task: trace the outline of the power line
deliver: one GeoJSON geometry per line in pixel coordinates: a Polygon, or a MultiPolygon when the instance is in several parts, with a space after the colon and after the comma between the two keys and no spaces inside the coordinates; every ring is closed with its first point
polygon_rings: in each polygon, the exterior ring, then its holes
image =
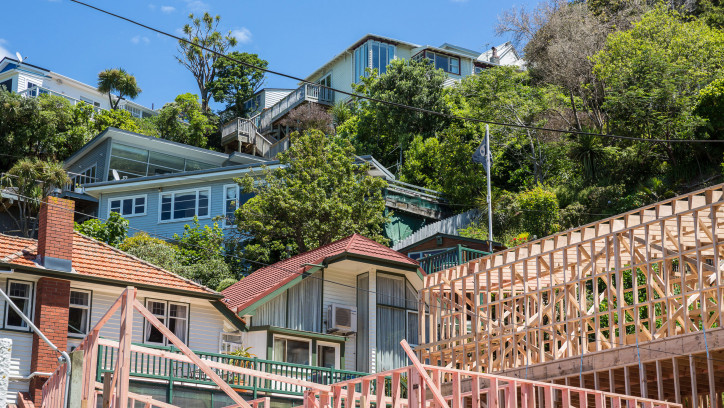
{"type": "Polygon", "coordinates": [[[486,120],[455,115],[414,106],[375,98],[311,82],[300,77],[261,67],[242,61],[175,35],[103,9],[78,0],[70,0],[70,1],[149,30],[214,54],[220,57],[252,69],[294,80],[306,84],[318,86],[324,89],[359,99],[362,99],[387,105],[433,115],[450,119],[515,128],[580,135],[595,136],[626,140],[661,143],[724,143],[724,140],[698,139],[650,139],[628,136],[596,133],[574,130],[566,130],[486,120]]]}
{"type": "MultiPolygon", "coordinates": [[[[305,272],[300,272],[278,266],[274,264],[267,264],[262,262],[250,260],[233,254],[228,254],[228,256],[270,267],[291,273],[329,283],[353,289],[357,291],[364,292],[371,294],[379,295],[379,292],[366,289],[361,289],[354,286],[317,277],[305,272]]],[[[708,357],[701,357],[687,354],[677,353],[665,350],[660,350],[645,346],[635,346],[640,349],[645,349],[653,352],[667,354],[682,357],[688,357],[719,362],[724,362],[724,360],[708,357]]],[[[74,210],[70,210],[64,207],[46,201],[40,200],[43,204],[55,206],[63,211],[67,211],[102,220],[102,218],[87,214],[74,210]]],[[[409,299],[393,295],[380,294],[390,299],[397,299],[407,303],[409,299]]],[[[436,309],[442,311],[448,311],[449,309],[438,306],[434,306],[430,304],[425,306],[429,309],[436,309]]],[[[529,326],[518,323],[509,323],[506,325],[513,326],[522,327],[527,330],[529,326]]],[[[626,347],[635,345],[612,341],[609,339],[610,343],[626,347]]],[[[583,334],[573,335],[581,340],[588,335],[583,334]]],[[[560,334],[551,328],[549,333],[554,336],[560,334]]],[[[132,228],[145,233],[151,236],[156,235],[140,229],[132,228]]],[[[546,333],[546,328],[538,328],[535,330],[540,330],[546,333]]],[[[416,297],[419,305],[420,300],[419,293],[416,297]]],[[[607,327],[609,331],[615,330],[613,327],[607,327]]],[[[29,197],[22,195],[18,196],[28,199],[29,197]]],[[[554,337],[550,341],[555,341],[554,337]]],[[[649,324],[655,324],[654,321],[649,324]]],[[[611,313],[615,313],[612,309],[611,313]]],[[[105,219],[106,223],[109,220],[105,219]]],[[[202,248],[196,245],[197,248],[202,248]]],[[[469,314],[463,313],[467,316],[469,314]]],[[[417,312],[420,312],[418,308],[417,312]]]]}

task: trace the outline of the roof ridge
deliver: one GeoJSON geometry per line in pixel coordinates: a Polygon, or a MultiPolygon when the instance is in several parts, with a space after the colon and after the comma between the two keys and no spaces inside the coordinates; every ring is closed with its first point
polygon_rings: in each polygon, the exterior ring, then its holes
{"type": "Polygon", "coordinates": [[[212,293],[219,293],[214,290],[175,273],[167,270],[147,261],[130,254],[102,241],[97,240],[94,238],[85,235],[75,230],[74,233],[93,242],[105,247],[124,256],[128,257],[132,259],[140,262],[146,265],[180,279],[186,282],[208,291],[212,293]]]}

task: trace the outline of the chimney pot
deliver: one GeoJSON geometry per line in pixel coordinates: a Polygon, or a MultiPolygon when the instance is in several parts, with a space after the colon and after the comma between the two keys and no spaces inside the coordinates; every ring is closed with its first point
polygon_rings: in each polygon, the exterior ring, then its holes
{"type": "Polygon", "coordinates": [[[70,200],[50,196],[45,198],[41,204],[39,216],[38,241],[38,263],[48,269],[70,272],[72,268],[72,253],[74,210],[75,203],[70,200]]]}

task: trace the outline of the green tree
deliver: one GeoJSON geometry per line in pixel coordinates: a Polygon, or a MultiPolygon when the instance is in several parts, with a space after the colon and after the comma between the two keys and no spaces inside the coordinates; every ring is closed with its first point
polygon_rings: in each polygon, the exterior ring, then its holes
{"type": "Polygon", "coordinates": [[[103,131],[109,127],[114,127],[123,130],[139,133],[141,130],[137,121],[127,110],[105,110],[95,114],[93,119],[92,128],[96,134],[103,131]]]}
{"type": "Polygon", "coordinates": [[[74,228],[77,231],[85,235],[115,247],[119,247],[123,243],[127,236],[129,222],[117,212],[111,212],[108,218],[105,222],[99,219],[90,219],[82,223],[75,223],[74,228]]]}
{"type": "Polygon", "coordinates": [[[71,105],[69,101],[60,96],[42,95],[37,98],[25,98],[15,93],[7,92],[3,87],[0,91],[0,150],[3,154],[0,158],[0,171],[7,171],[18,158],[31,157],[52,160],[63,160],[76,151],[92,137],[93,131],[89,128],[94,111],[86,104],[71,105]]]}
{"type": "Polygon", "coordinates": [[[173,102],[165,104],[156,116],[152,120],[162,138],[185,144],[201,147],[206,147],[208,142],[208,135],[212,133],[215,129],[209,118],[203,113],[196,94],[186,93],[177,96],[173,102]]]}
{"type": "Polygon", "coordinates": [[[116,110],[121,100],[125,98],[135,99],[141,93],[141,89],[138,85],[135,77],[122,68],[113,68],[102,71],[98,74],[98,86],[97,88],[99,92],[108,94],[109,102],[112,109],[116,110]],[[116,93],[114,101],[112,93],[116,93]]]}
{"type": "Polygon", "coordinates": [[[224,35],[217,30],[221,17],[217,14],[214,18],[206,11],[202,17],[196,17],[193,13],[189,15],[190,24],[186,24],[183,29],[185,41],[179,41],[179,53],[176,57],[177,61],[189,70],[195,78],[200,92],[202,112],[208,113],[210,92],[209,83],[215,80],[217,73],[216,63],[219,58],[238,43],[230,31],[224,35]]]}
{"type": "Polygon", "coordinates": [[[560,213],[558,201],[554,192],[539,185],[532,189],[521,193],[517,197],[517,204],[521,212],[520,218],[523,230],[540,238],[549,235],[558,231],[560,227],[559,225],[560,213]]]}
{"type": "MultiPolygon", "coordinates": [[[[391,166],[402,156],[400,150],[405,151],[415,136],[419,135],[425,138],[433,136],[449,124],[449,120],[439,116],[410,110],[371,100],[358,100],[352,111],[356,115],[337,129],[339,134],[351,139],[357,151],[363,154],[371,154],[384,165],[391,166]]],[[[437,70],[430,64],[424,62],[393,60],[387,68],[386,72],[380,75],[375,70],[367,77],[363,77],[359,84],[355,86],[355,92],[378,100],[408,105],[444,113],[450,112],[444,97],[446,92],[444,86],[447,77],[442,70],[437,70]]]]}
{"type": "Polygon", "coordinates": [[[441,192],[446,198],[450,202],[461,206],[456,208],[463,211],[469,209],[463,205],[472,205],[477,197],[484,192],[486,184],[485,177],[485,171],[482,165],[472,162],[471,157],[483,138],[479,133],[476,138],[471,138],[471,132],[478,130],[473,126],[453,126],[436,137],[424,138],[418,135],[413,139],[405,153],[405,160],[399,174],[401,181],[425,187],[441,192]]]}
{"type": "Polygon", "coordinates": [[[204,225],[203,227],[199,222],[197,217],[194,217],[192,224],[185,224],[183,235],[174,234],[173,238],[178,248],[182,263],[188,265],[201,261],[218,258],[223,258],[225,253],[224,246],[224,232],[217,222],[214,222],[212,226],[204,225]]]}
{"type": "MultiPolygon", "coordinates": [[[[491,126],[491,149],[494,155],[494,172],[499,171],[501,165],[505,164],[509,173],[503,179],[508,184],[512,179],[517,184],[533,185],[544,182],[555,175],[558,163],[554,160],[555,156],[551,150],[560,135],[546,133],[534,128],[545,126],[550,120],[560,118],[568,108],[566,96],[555,86],[548,85],[538,86],[532,82],[528,72],[517,70],[513,67],[498,67],[487,69],[476,75],[465,78],[453,91],[451,99],[456,113],[485,120],[515,124],[521,127],[491,126]],[[515,174],[521,172],[527,173],[525,178],[515,174]]],[[[478,125],[477,129],[472,130],[468,133],[480,139],[484,130],[478,125]]]]}
{"type": "Polygon", "coordinates": [[[706,125],[711,136],[719,138],[724,134],[724,77],[720,77],[699,91],[699,99],[695,109],[695,113],[708,121],[706,125]]]}
{"type": "MultiPolygon", "coordinates": [[[[710,84],[721,72],[724,59],[724,32],[713,29],[700,20],[688,20],[678,12],[661,5],[648,13],[628,31],[615,33],[609,36],[604,49],[593,57],[595,74],[605,83],[606,97],[604,105],[609,117],[609,127],[612,132],[631,136],[669,140],[693,138],[697,129],[704,124],[704,120],[694,112],[699,95],[699,90],[710,84]]],[[[670,163],[675,165],[681,155],[670,141],[659,145],[663,150],[670,163]]]]}
{"type": "Polygon", "coordinates": [[[216,78],[208,82],[208,88],[216,102],[226,103],[226,111],[233,112],[235,116],[241,117],[245,114],[244,107],[244,102],[260,89],[264,82],[264,71],[248,67],[248,65],[264,68],[268,67],[268,62],[262,59],[256,54],[237,52],[232,52],[227,55],[232,59],[222,58],[215,60],[216,78]],[[232,60],[242,61],[243,64],[232,60]]]}
{"type": "Polygon", "coordinates": [[[258,262],[272,263],[291,255],[307,251],[329,243],[355,233],[359,233],[379,242],[386,243],[386,239],[382,236],[382,229],[387,219],[384,214],[385,206],[382,191],[386,186],[386,181],[367,175],[368,165],[355,164],[354,149],[347,140],[326,135],[317,130],[311,130],[302,134],[292,133],[290,150],[279,155],[281,169],[265,169],[262,174],[250,175],[238,180],[244,192],[256,194],[236,211],[235,220],[241,239],[249,239],[243,250],[244,257],[258,262]]]}
{"type": "Polygon", "coordinates": [[[57,188],[61,187],[70,182],[69,177],[59,162],[51,161],[44,161],[37,158],[25,158],[20,160],[5,174],[0,178],[0,190],[17,195],[17,200],[0,200],[3,212],[12,219],[16,226],[20,235],[27,237],[33,237],[37,231],[38,225],[37,216],[42,200],[47,197],[57,188]]]}

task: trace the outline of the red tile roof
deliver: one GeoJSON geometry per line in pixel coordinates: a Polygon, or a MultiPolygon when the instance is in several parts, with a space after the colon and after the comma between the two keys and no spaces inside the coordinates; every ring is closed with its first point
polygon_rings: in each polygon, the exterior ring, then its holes
{"type": "Polygon", "coordinates": [[[311,268],[304,264],[319,264],[332,257],[344,254],[349,254],[370,257],[394,263],[407,264],[418,267],[417,262],[402,254],[359,234],[354,234],[350,236],[318,248],[278,262],[272,265],[259,269],[223,291],[225,305],[233,311],[240,311],[255,303],[311,268]]]}
{"type": "MultiPolygon", "coordinates": [[[[161,288],[182,290],[207,294],[217,293],[210,289],[117,249],[111,246],[76,232],[73,237],[72,261],[73,273],[126,282],[130,285],[137,284],[152,285],[161,288]]],[[[0,262],[43,268],[34,262],[37,256],[37,241],[33,239],[21,238],[0,234],[0,262]]]]}

